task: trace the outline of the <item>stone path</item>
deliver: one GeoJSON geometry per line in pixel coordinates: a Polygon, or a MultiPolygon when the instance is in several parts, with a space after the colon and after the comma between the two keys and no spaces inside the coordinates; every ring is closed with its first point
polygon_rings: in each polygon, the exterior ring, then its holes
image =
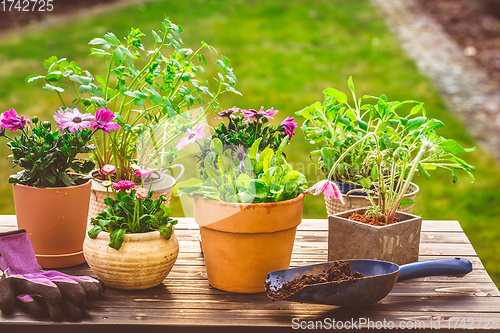
{"type": "Polygon", "coordinates": [[[380,11],[389,27],[399,39],[408,55],[413,58],[422,72],[429,76],[451,110],[459,117],[475,138],[482,146],[500,160],[500,90],[497,84],[489,79],[484,69],[480,68],[472,59],[465,56],[462,49],[446,33],[436,21],[422,12],[413,0],[371,0],[372,4],[380,11]]]}

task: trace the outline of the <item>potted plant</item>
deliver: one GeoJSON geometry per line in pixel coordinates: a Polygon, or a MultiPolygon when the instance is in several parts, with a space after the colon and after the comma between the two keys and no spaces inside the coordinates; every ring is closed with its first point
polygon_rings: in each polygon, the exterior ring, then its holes
{"type": "MultiPolygon", "coordinates": [[[[159,285],[169,273],[177,258],[179,250],[178,242],[174,232],[174,225],[178,222],[170,218],[172,209],[163,205],[167,199],[165,193],[155,200],[152,199],[153,191],[149,191],[143,187],[135,188],[135,184],[126,180],[122,180],[115,183],[109,180],[103,183],[107,190],[107,196],[103,201],[108,207],[99,213],[91,222],[83,247],[85,257],[90,267],[98,278],[108,286],[120,289],[146,289],[159,285]],[[113,198],[109,196],[110,189],[113,194],[113,198]]],[[[151,172],[144,170],[138,170],[143,181],[151,176],[151,172]]],[[[107,169],[111,169],[115,166],[108,165],[107,169]]]]}
{"type": "MultiPolygon", "coordinates": [[[[416,117],[420,111],[425,112],[423,104],[416,101],[388,102],[384,94],[379,98],[368,96],[364,98],[376,98],[377,104],[368,104],[362,105],[362,99],[357,99],[355,93],[352,77],[350,77],[348,83],[354,102],[353,108],[349,103],[345,94],[333,88],[328,88],[323,91],[325,98],[323,103],[317,102],[295,113],[305,118],[301,128],[307,140],[318,145],[310,154],[315,157],[319,167],[326,175],[331,170],[333,165],[349,147],[354,146],[339,164],[335,171],[330,174],[331,181],[335,182],[341,191],[345,206],[336,200],[325,200],[328,215],[351,209],[360,208],[370,204],[368,199],[362,190],[361,180],[371,177],[376,171],[376,167],[372,160],[367,160],[369,153],[373,148],[373,140],[362,141],[356,145],[368,132],[372,131],[376,132],[383,147],[396,145],[407,129],[402,123],[419,124],[423,117],[416,117]],[[403,119],[394,112],[404,105],[412,103],[417,104],[403,119]]],[[[411,183],[403,197],[412,200],[405,200],[400,207],[401,211],[411,213],[418,188],[417,184],[411,183]]]]}
{"type": "Polygon", "coordinates": [[[50,121],[40,122],[37,116],[32,117],[31,121],[22,116],[18,116],[15,110],[11,109],[0,116],[0,133],[9,140],[8,145],[12,152],[13,163],[23,169],[8,179],[12,185],[17,220],[19,229],[26,229],[31,241],[38,261],[43,268],[53,268],[73,266],[84,262],[82,247],[88,215],[91,183],[89,178],[81,174],[89,172],[95,166],[91,160],[82,158],[79,154],[86,154],[95,149],[95,145],[91,144],[94,134],[110,123],[98,123],[94,115],[80,112],[75,108],[59,109],[54,117],[58,131],[53,131],[50,121]],[[12,132],[20,131],[19,137],[8,137],[7,128],[12,132]]]}
{"type": "Polygon", "coordinates": [[[358,183],[362,188],[372,206],[329,215],[329,237],[328,260],[347,259],[378,259],[403,264],[418,260],[421,222],[421,218],[398,210],[401,205],[412,203],[414,200],[403,198],[416,171],[425,177],[429,177],[427,170],[442,168],[451,171],[453,182],[457,180],[456,170],[464,170],[474,179],[472,173],[474,167],[454,155],[474,150],[462,148],[455,140],[443,138],[434,131],[443,125],[442,121],[425,117],[425,110],[420,103],[405,118],[397,114],[398,106],[412,101],[389,103],[383,95],[377,99],[377,104],[364,107],[368,112],[376,114],[377,121],[371,126],[366,127],[365,135],[345,149],[332,165],[326,180],[320,181],[304,193],[311,193],[314,189],[314,195],[325,193],[325,200],[335,199],[344,202],[339,188],[331,179],[345,158],[355,150],[357,146],[363,146],[366,156],[361,169],[368,166],[370,171],[365,174],[357,174],[358,183]],[[409,117],[420,112],[424,114],[419,117],[409,117]]]}
{"type": "Polygon", "coordinates": [[[220,112],[218,116],[228,119],[228,124],[218,124],[212,137],[201,146],[202,152],[198,160],[200,176],[177,184],[175,191],[180,195],[187,195],[194,198],[194,217],[199,225],[208,280],[213,287],[227,291],[245,293],[265,292],[265,279],[268,272],[289,267],[296,230],[301,221],[304,196],[302,192],[306,183],[305,176],[291,167],[286,161],[283,152],[290,140],[297,125],[292,118],[288,118],[275,128],[267,122],[279,111],[275,110],[241,110],[234,108],[220,112]]]}
{"type": "MultiPolygon", "coordinates": [[[[90,41],[92,57],[102,59],[106,64],[106,71],[97,75],[83,69],[75,62],[53,56],[43,62],[47,70],[47,75],[34,75],[27,78],[28,83],[43,79],[45,83],[43,88],[56,92],[64,105],[68,105],[62,99],[66,86],[74,87],[74,94],[70,96],[73,104],[85,110],[100,110],[101,119],[109,121],[114,119],[120,127],[115,133],[104,133],[92,156],[98,167],[92,174],[96,179],[107,180],[100,171],[104,165],[111,164],[117,167],[116,180],[128,180],[137,184],[141,181],[135,174],[135,165],[152,171],[153,190],[169,195],[176,180],[164,174],[171,173],[171,165],[177,153],[173,144],[190,128],[194,127],[206,116],[218,108],[218,97],[225,92],[239,93],[233,87],[237,79],[229,66],[229,59],[223,56],[215,61],[220,71],[210,85],[205,71],[207,67],[206,51],[217,53],[213,47],[203,42],[197,50],[183,47],[181,38],[182,28],[165,18],[160,31],[151,31],[149,43],[143,44],[144,33],[134,27],[125,38],[119,38],[110,32],[99,38],[90,41]],[[197,115],[187,111],[200,106],[206,106],[205,110],[197,115]],[[141,147],[140,142],[146,143],[147,147],[141,147]]],[[[99,212],[103,206],[98,206],[107,193],[97,180],[93,185],[92,211],[99,212]]]]}

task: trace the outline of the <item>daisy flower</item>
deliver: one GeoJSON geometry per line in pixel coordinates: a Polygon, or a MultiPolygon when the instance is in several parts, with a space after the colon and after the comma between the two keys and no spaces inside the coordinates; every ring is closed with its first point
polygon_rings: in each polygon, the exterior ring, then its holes
{"type": "Polygon", "coordinates": [[[60,108],[53,117],[56,123],[56,125],[60,130],[67,129],[71,132],[75,132],[84,129],[90,129],[95,119],[94,115],[88,113],[82,114],[79,110],[75,108],[69,109],[65,111],[60,108]]]}
{"type": "Polygon", "coordinates": [[[204,124],[200,124],[194,131],[190,129],[187,129],[188,133],[189,133],[187,137],[181,138],[178,142],[176,147],[178,151],[180,151],[185,147],[191,143],[195,143],[196,139],[205,137],[206,135],[203,131],[205,126],[204,124]]]}

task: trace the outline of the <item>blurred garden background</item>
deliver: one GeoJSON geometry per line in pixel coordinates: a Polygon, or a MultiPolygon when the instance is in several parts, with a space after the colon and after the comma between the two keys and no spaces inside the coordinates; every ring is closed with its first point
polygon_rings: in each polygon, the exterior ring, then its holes
{"type": "MultiPolygon", "coordinates": [[[[106,64],[97,62],[95,57],[89,58],[90,48],[89,41],[110,31],[119,36],[125,36],[131,27],[138,28],[147,35],[142,41],[147,45],[151,29],[160,29],[163,18],[167,17],[183,28],[182,38],[186,47],[196,49],[203,40],[229,58],[238,81],[235,87],[243,96],[225,94],[220,98],[222,108],[238,107],[258,109],[262,106],[280,110],[278,121],[323,98],[322,91],[329,86],[348,93],[347,79],[353,77],[358,96],[386,94],[390,101],[411,99],[424,102],[428,117],[442,120],[446,125],[438,130],[443,136],[457,140],[465,147],[477,146],[463,125],[447,108],[431,82],[419,71],[414,63],[402,50],[397,40],[389,31],[384,21],[368,0],[317,0],[313,2],[305,0],[276,0],[270,1],[248,0],[191,0],[186,1],[142,1],[112,10],[50,25],[8,33],[0,38],[0,112],[13,108],[21,115],[29,116],[37,115],[43,120],[50,120],[59,103],[56,93],[41,89],[41,82],[27,84],[24,79],[31,74],[46,74],[42,61],[53,55],[75,61],[93,73],[103,72],[106,64]]],[[[475,152],[460,156],[476,167],[474,184],[466,173],[459,174],[458,182],[454,184],[450,173],[434,172],[429,181],[416,177],[415,182],[421,187],[413,212],[429,220],[459,220],[493,280],[500,286],[500,227],[497,220],[500,215],[500,168],[498,162],[486,151],[479,146],[475,152]]],[[[309,152],[314,149],[304,138],[300,128],[287,152],[288,160],[307,176],[311,184],[324,177],[310,160],[309,152]]],[[[8,182],[12,164],[10,160],[2,158],[0,164],[0,214],[15,214],[11,186],[8,182]]],[[[304,218],[323,218],[327,218],[323,196],[315,197],[306,196],[304,218]]],[[[183,216],[184,212],[178,198],[172,198],[173,216],[183,216]]],[[[5,143],[1,145],[1,156],[8,157],[9,151],[5,143]]]]}

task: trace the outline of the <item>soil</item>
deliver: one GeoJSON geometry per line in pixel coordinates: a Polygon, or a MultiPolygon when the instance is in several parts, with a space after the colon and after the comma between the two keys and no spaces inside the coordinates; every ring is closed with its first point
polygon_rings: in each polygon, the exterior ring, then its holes
{"type": "Polygon", "coordinates": [[[485,69],[491,79],[500,84],[500,2],[489,0],[417,0],[421,10],[435,19],[443,28],[463,49],[464,55],[473,58],[479,65],[485,69]]]}
{"type": "Polygon", "coordinates": [[[351,220],[368,224],[375,226],[384,226],[386,225],[395,223],[400,222],[400,218],[394,217],[392,222],[387,224],[385,222],[382,216],[372,215],[366,215],[361,212],[363,211],[359,211],[351,214],[347,219],[351,220]]]}
{"type": "Polygon", "coordinates": [[[308,285],[312,285],[321,283],[334,282],[338,283],[344,281],[356,279],[364,277],[364,275],[356,271],[352,272],[349,262],[343,261],[336,261],[328,270],[323,272],[323,273],[311,275],[305,275],[283,284],[280,289],[274,290],[270,288],[270,282],[266,283],[267,296],[273,300],[282,300],[292,295],[303,288],[308,285]]]}
{"type": "Polygon", "coordinates": [[[33,10],[33,2],[31,2],[31,6],[21,6],[20,10],[14,8],[15,4],[8,10],[11,2],[7,2],[6,6],[6,11],[3,11],[4,8],[0,4],[0,31],[6,31],[16,29],[23,26],[59,15],[68,14],[86,8],[93,7],[97,5],[110,4],[115,2],[118,0],[54,0],[50,2],[53,6],[53,11],[48,11],[46,7],[45,11],[38,11],[38,9],[43,9],[38,2],[35,6],[35,10],[33,10]]]}

